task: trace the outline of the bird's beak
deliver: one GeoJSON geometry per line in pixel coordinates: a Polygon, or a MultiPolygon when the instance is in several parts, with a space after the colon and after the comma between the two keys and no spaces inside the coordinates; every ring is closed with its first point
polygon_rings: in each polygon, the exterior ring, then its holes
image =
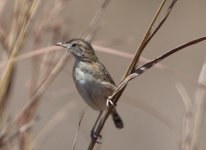
{"type": "Polygon", "coordinates": [[[59,46],[65,48],[69,48],[71,46],[67,47],[69,46],[63,42],[57,42],[59,43],[55,43],[54,45],[59,46]]]}

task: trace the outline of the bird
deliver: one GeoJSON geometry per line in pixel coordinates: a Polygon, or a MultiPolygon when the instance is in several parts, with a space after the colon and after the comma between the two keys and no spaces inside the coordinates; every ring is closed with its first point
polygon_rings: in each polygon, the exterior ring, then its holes
{"type": "MultiPolygon", "coordinates": [[[[68,41],[64,42],[60,42],[55,44],[56,46],[60,46],[64,48],[69,52],[71,52],[75,59],[75,62],[74,62],[72,74],[75,85],[77,90],[84,101],[93,109],[97,111],[99,111],[99,115],[92,130],[92,134],[94,131],[95,127],[97,124],[103,112],[103,111],[107,109],[107,98],[112,95],[112,94],[116,88],[116,87],[115,83],[110,74],[105,67],[99,60],[90,42],[87,41],[83,39],[78,38],[76,39],[72,39],[68,41]]],[[[112,119],[114,123],[115,126],[119,129],[123,128],[124,126],[123,122],[115,107],[111,113],[112,119]]]]}

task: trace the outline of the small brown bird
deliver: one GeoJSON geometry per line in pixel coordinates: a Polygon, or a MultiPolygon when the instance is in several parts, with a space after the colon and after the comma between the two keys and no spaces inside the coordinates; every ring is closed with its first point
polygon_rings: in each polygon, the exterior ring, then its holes
{"type": "MultiPolygon", "coordinates": [[[[79,93],[83,99],[89,106],[95,110],[101,111],[100,112],[100,113],[97,120],[95,124],[96,125],[102,113],[106,108],[106,103],[108,96],[111,96],[116,87],[114,82],[112,78],[109,73],[104,66],[98,59],[95,53],[93,48],[90,43],[82,39],[73,39],[71,40],[66,42],[58,43],[55,45],[60,46],[66,48],[68,51],[72,53],[75,58],[75,62],[73,68],[73,76],[74,82],[79,93]]],[[[114,109],[111,114],[113,120],[116,127],[120,129],[124,127],[122,120],[116,110],[117,109],[114,109]]]]}

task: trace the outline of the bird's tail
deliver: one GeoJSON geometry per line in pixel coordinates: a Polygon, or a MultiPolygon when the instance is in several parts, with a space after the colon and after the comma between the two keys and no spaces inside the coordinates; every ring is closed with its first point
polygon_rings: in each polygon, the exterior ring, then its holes
{"type": "Polygon", "coordinates": [[[123,122],[121,118],[117,112],[116,109],[114,109],[111,114],[112,116],[112,118],[116,127],[119,129],[122,129],[124,126],[123,122]]]}

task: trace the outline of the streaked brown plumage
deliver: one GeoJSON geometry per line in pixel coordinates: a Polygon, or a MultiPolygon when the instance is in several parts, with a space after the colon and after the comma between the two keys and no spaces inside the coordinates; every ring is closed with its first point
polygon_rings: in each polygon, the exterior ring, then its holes
{"type": "MultiPolygon", "coordinates": [[[[79,93],[83,99],[89,106],[95,110],[99,110],[101,115],[102,111],[106,109],[106,103],[107,97],[111,95],[115,89],[115,84],[109,73],[104,66],[98,59],[90,43],[85,41],[86,40],[78,39],[73,39],[67,42],[59,43],[55,45],[61,46],[65,48],[73,54],[75,58],[75,62],[73,68],[73,76],[74,82],[79,93]]],[[[123,123],[115,108],[113,112],[112,111],[112,116],[114,123],[117,128],[123,128],[123,123]]]]}

